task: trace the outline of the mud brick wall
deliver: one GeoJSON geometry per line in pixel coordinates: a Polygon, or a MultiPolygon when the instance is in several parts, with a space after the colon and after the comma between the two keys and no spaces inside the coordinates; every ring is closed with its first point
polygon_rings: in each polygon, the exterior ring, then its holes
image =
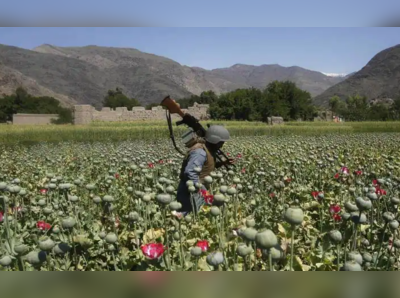
{"type": "Polygon", "coordinates": [[[21,125],[39,125],[52,124],[51,121],[53,119],[57,120],[59,116],[56,114],[14,114],[12,123],[14,124],[21,125]]]}
{"type": "MultiPolygon", "coordinates": [[[[89,105],[75,105],[74,114],[75,121],[73,122],[77,125],[82,125],[89,124],[94,121],[107,122],[118,122],[139,121],[166,120],[166,111],[160,106],[151,108],[153,110],[147,110],[143,107],[133,107],[130,111],[125,107],[119,107],[115,109],[108,108],[104,108],[100,111],[89,105]]],[[[209,119],[208,111],[209,105],[198,104],[196,102],[194,106],[187,109],[183,109],[183,111],[188,113],[201,120],[209,119]]],[[[179,115],[171,115],[173,119],[179,119],[179,115]]]]}

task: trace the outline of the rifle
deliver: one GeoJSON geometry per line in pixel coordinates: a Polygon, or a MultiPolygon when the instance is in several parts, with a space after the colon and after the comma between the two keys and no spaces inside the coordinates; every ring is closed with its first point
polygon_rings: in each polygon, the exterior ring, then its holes
{"type": "MultiPolygon", "coordinates": [[[[175,100],[171,99],[169,95],[162,100],[161,105],[162,106],[166,107],[166,116],[169,128],[170,133],[170,137],[172,141],[175,148],[180,154],[185,155],[177,146],[175,140],[171,120],[171,114],[178,114],[182,119],[175,124],[178,126],[184,124],[191,128],[196,135],[201,138],[204,138],[206,134],[206,130],[200,123],[198,119],[188,113],[184,113],[180,107],[175,100]]],[[[219,161],[223,162],[221,156],[228,160],[229,158],[219,149],[216,156],[219,161]]],[[[228,165],[224,164],[226,168],[229,169],[228,165]]],[[[210,123],[206,126],[210,127],[210,123]]]]}

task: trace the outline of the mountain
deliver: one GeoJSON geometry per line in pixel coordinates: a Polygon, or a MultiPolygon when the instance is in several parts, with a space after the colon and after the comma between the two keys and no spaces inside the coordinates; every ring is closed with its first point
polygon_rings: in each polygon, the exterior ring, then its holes
{"type": "Polygon", "coordinates": [[[120,87],[127,96],[137,98],[143,105],[158,102],[167,95],[177,99],[195,94],[199,95],[203,91],[212,90],[218,94],[234,90],[238,88],[247,88],[252,87],[263,88],[273,80],[293,80],[299,87],[309,91],[314,97],[344,79],[339,77],[330,77],[318,72],[309,70],[295,66],[291,67],[283,67],[279,65],[265,65],[257,66],[238,64],[228,68],[208,70],[197,67],[190,67],[182,65],[173,60],[164,57],[142,52],[136,49],[126,48],[101,47],[93,45],[82,47],[61,47],[45,44],[30,50],[0,44],[0,94],[13,92],[16,86],[21,85],[32,91],[36,95],[52,95],[66,105],[78,103],[83,104],[90,104],[99,109],[102,105],[102,101],[108,90],[120,87]]]}
{"type": "Polygon", "coordinates": [[[275,80],[289,80],[295,82],[299,88],[309,91],[313,97],[323,92],[328,88],[342,81],[343,79],[339,77],[332,77],[325,75],[320,72],[308,70],[297,66],[289,67],[284,67],[277,64],[256,66],[240,64],[236,64],[231,67],[227,68],[214,69],[212,72],[224,78],[237,84],[251,86],[262,89],[269,83],[275,80]]]}
{"type": "Polygon", "coordinates": [[[400,44],[384,50],[375,55],[361,70],[347,76],[345,80],[329,88],[324,92],[314,98],[315,104],[322,106],[328,106],[330,97],[337,96],[344,100],[349,96],[359,94],[357,95],[365,96],[371,101],[376,101],[376,99],[397,98],[400,94],[400,44]]]}

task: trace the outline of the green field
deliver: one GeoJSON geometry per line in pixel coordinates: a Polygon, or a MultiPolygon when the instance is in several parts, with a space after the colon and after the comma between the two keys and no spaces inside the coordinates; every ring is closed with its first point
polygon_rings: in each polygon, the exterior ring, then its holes
{"type": "MultiPolygon", "coordinates": [[[[168,125],[166,121],[155,121],[147,122],[139,121],[137,122],[93,123],[89,125],[82,126],[78,125],[33,125],[28,126],[22,125],[0,125],[0,143],[7,144],[46,142],[75,141],[84,142],[101,141],[149,140],[169,137],[168,125]]],[[[227,127],[233,136],[288,135],[322,135],[330,133],[345,134],[363,132],[400,132],[400,122],[352,122],[344,123],[322,122],[288,122],[281,126],[269,126],[264,123],[258,122],[230,121],[211,121],[208,123],[217,124],[222,124],[227,127]]],[[[183,127],[177,127],[174,123],[174,131],[177,138],[186,129],[183,127]]],[[[205,126],[208,122],[201,123],[205,126]]]]}

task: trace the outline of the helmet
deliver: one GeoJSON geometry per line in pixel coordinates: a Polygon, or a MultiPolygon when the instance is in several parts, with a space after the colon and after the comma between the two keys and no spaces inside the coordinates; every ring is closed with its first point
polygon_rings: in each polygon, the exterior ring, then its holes
{"type": "Polygon", "coordinates": [[[220,142],[225,142],[229,140],[230,136],[229,132],[225,127],[218,125],[213,125],[208,128],[208,129],[205,136],[206,141],[212,144],[216,144],[220,142]]]}

